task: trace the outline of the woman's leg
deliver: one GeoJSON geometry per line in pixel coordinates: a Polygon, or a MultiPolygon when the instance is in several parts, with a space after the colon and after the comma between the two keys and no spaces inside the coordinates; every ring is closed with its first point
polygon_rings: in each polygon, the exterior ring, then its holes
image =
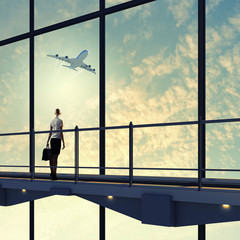
{"type": "Polygon", "coordinates": [[[53,173],[56,175],[57,170],[57,166],[58,154],[54,154],[53,159],[53,167],[54,165],[53,171],[54,169],[53,173]]]}
{"type": "Polygon", "coordinates": [[[50,162],[49,160],[51,174],[55,173],[52,171],[55,169],[51,168],[54,166],[54,161],[53,160],[54,156],[55,155],[51,154],[50,162]]]}

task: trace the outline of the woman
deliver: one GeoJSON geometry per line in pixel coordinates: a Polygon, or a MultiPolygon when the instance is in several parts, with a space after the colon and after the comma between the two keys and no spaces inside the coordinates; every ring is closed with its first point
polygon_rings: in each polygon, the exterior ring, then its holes
{"type": "Polygon", "coordinates": [[[61,139],[63,142],[63,146],[62,151],[65,147],[65,143],[64,139],[63,134],[62,132],[56,132],[52,133],[52,130],[62,130],[63,128],[63,122],[59,117],[60,114],[61,116],[61,113],[59,109],[56,109],[55,113],[56,117],[51,121],[50,126],[50,131],[49,136],[47,142],[47,147],[49,147],[49,142],[51,138],[51,153],[50,166],[51,172],[50,176],[53,180],[57,180],[57,174],[56,176],[57,167],[57,163],[58,157],[60,153],[61,145],[61,139]]]}

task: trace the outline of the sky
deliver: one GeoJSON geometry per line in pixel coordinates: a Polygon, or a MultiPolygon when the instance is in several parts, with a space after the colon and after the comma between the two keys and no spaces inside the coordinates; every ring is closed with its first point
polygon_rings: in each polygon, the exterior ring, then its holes
{"type": "MultiPolygon", "coordinates": [[[[116,14],[106,16],[106,126],[128,125],[131,120],[134,124],[197,120],[197,0],[159,0],[116,14]]],[[[54,118],[54,111],[57,107],[61,109],[65,129],[72,129],[77,125],[81,127],[95,127],[99,125],[99,28],[99,19],[86,22],[39,36],[35,38],[35,130],[48,130],[50,121],[54,118]],[[47,53],[63,56],[75,57],[86,48],[90,52],[85,62],[96,69],[96,75],[83,70],[75,72],[61,66],[63,63],[47,57],[47,53]]],[[[207,80],[206,99],[206,113],[207,119],[239,118],[239,84],[240,42],[240,0],[207,0],[207,37],[206,76],[207,80]]],[[[28,131],[29,125],[29,40],[24,40],[0,48],[0,132],[28,131]]],[[[164,167],[197,168],[197,126],[176,126],[172,127],[141,129],[134,129],[134,167],[164,167]]],[[[207,168],[240,168],[239,155],[239,134],[240,127],[238,123],[207,125],[207,168]]],[[[179,236],[183,239],[196,239],[197,227],[191,227],[173,229],[143,225],[132,219],[109,210],[107,214],[108,223],[107,233],[108,239],[122,239],[122,234],[136,230],[139,234],[138,239],[146,239],[150,232],[153,240],[166,235],[172,240],[179,236]]],[[[98,0],[84,1],[64,0],[35,0],[35,29],[39,28],[98,10],[98,0]]],[[[28,31],[28,0],[2,0],[0,10],[0,40],[28,31]]],[[[106,166],[128,167],[128,130],[114,130],[106,132],[106,166]]],[[[28,136],[0,138],[1,164],[24,165],[29,164],[28,136]]],[[[62,205],[79,205],[79,212],[85,214],[90,213],[94,221],[99,217],[94,204],[72,197],[73,198],[55,197],[35,201],[50,216],[51,212],[47,206],[56,201],[56,220],[60,213],[63,219],[68,217],[68,212],[62,205]]],[[[98,166],[98,131],[80,133],[80,166],[98,166]]],[[[74,133],[65,133],[66,147],[59,157],[59,166],[74,166],[74,133]]],[[[231,233],[231,239],[237,239],[238,223],[209,225],[209,239],[215,239],[217,229],[224,225],[223,232],[217,239],[224,239],[231,233]]],[[[196,173],[188,171],[134,171],[134,175],[171,176],[181,176],[196,177],[196,173]]],[[[36,166],[47,166],[41,159],[41,154],[47,140],[47,134],[36,135],[36,166]]],[[[16,212],[16,221],[20,221],[22,213],[26,207],[26,203],[9,208],[0,208],[9,223],[13,217],[12,213],[16,212]]],[[[239,173],[225,173],[209,172],[207,177],[239,178],[239,173]]],[[[47,228],[46,233],[52,233],[50,239],[63,236],[61,224],[53,230],[47,228]]],[[[73,210],[68,226],[76,235],[72,238],[77,240],[77,231],[73,223],[78,215],[73,210]]],[[[117,0],[108,0],[105,5],[109,7],[127,1],[117,0]]],[[[96,239],[95,235],[83,230],[85,239],[96,239]]],[[[123,171],[107,170],[107,174],[127,174],[123,171]]],[[[18,169],[7,168],[3,170],[28,171],[27,168],[18,169]]],[[[94,170],[81,170],[80,173],[98,173],[94,170]]],[[[22,235],[26,234],[27,229],[22,227],[22,235]]],[[[37,172],[47,171],[38,167],[37,172]]],[[[40,220],[46,222],[41,214],[40,220]]],[[[79,225],[85,226],[82,220],[79,225]]],[[[37,226],[43,226],[41,221],[37,226]]]]}

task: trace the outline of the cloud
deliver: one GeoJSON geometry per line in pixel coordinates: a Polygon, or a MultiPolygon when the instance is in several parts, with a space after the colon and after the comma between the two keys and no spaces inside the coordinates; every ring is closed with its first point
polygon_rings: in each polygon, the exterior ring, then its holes
{"type": "Polygon", "coordinates": [[[191,12],[193,8],[194,2],[194,0],[180,0],[182,1],[174,0],[168,0],[167,3],[169,4],[168,9],[173,15],[177,23],[176,24],[177,27],[179,27],[187,22],[191,17],[191,12]]]}
{"type": "Polygon", "coordinates": [[[125,44],[130,41],[134,42],[135,41],[136,41],[137,36],[134,34],[127,33],[124,35],[123,42],[125,44]]]}
{"type": "MultiPolygon", "coordinates": [[[[133,7],[135,8],[128,9],[124,11],[123,10],[123,15],[125,19],[129,20],[130,19],[134,16],[140,11],[141,11],[142,7],[143,6],[139,6],[137,7],[133,7]]],[[[142,15],[143,19],[145,17],[147,17],[147,13],[145,13],[143,17],[142,15]]]]}
{"type": "Polygon", "coordinates": [[[108,5],[114,5],[126,2],[128,0],[106,0],[106,5],[110,4],[108,5]]]}
{"type": "Polygon", "coordinates": [[[180,38],[180,43],[178,45],[179,50],[183,56],[186,56],[192,59],[197,59],[198,55],[197,37],[197,36],[196,32],[195,34],[186,34],[184,37],[180,38]]]}
{"type": "Polygon", "coordinates": [[[219,62],[221,65],[222,66],[225,68],[226,68],[226,69],[229,73],[233,73],[234,67],[233,65],[231,56],[220,56],[219,61],[219,62]]]}
{"type": "Polygon", "coordinates": [[[72,18],[76,16],[76,12],[75,14],[72,10],[71,12],[65,9],[60,8],[58,9],[57,10],[57,14],[61,15],[61,17],[62,15],[64,19],[68,19],[72,18]]]}
{"type": "Polygon", "coordinates": [[[240,14],[237,14],[236,16],[228,18],[229,23],[233,25],[239,32],[240,30],[240,14]]]}
{"type": "Polygon", "coordinates": [[[206,6],[206,12],[207,14],[211,11],[216,9],[223,0],[208,0],[206,6]]]}

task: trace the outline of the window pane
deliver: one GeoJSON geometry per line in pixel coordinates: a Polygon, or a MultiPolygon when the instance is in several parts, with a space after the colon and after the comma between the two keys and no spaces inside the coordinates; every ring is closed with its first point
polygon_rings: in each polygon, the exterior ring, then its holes
{"type": "Polygon", "coordinates": [[[79,128],[84,127],[98,126],[98,76],[99,71],[98,64],[98,20],[93,20],[86,23],[80,24],[36,37],[35,58],[35,126],[37,130],[49,129],[50,121],[55,117],[54,113],[56,108],[60,109],[62,113],[63,124],[65,129],[74,129],[77,124],[79,128]],[[70,64],[47,56],[48,54],[53,55],[58,54],[61,56],[75,59],[83,50],[88,50],[88,56],[83,62],[95,69],[96,74],[81,68],[76,68],[77,71],[61,66],[63,65],[71,66],[70,64]]]}
{"type": "Polygon", "coordinates": [[[0,6],[0,40],[18,35],[29,31],[29,0],[10,0],[12,1],[6,0],[2,0],[0,6]]]}
{"type": "MultiPolygon", "coordinates": [[[[29,132],[29,58],[28,40],[24,40],[13,44],[4,46],[0,48],[0,100],[1,104],[0,109],[1,116],[0,125],[0,133],[29,132]]],[[[20,135],[18,136],[0,136],[0,144],[1,164],[6,165],[29,165],[29,135],[20,135]]],[[[28,171],[28,168],[4,168],[4,171],[28,171]]]]}
{"type": "Polygon", "coordinates": [[[229,239],[234,240],[238,240],[239,238],[239,229],[240,225],[239,221],[237,222],[220,223],[216,224],[208,224],[206,228],[207,239],[210,240],[216,240],[214,239],[222,240],[229,239]]]}
{"type": "Polygon", "coordinates": [[[83,0],[50,0],[52,1],[44,0],[35,0],[35,28],[39,28],[43,27],[73,18],[93,12],[97,11],[99,8],[99,0],[87,0],[89,1],[83,0]]]}
{"type": "Polygon", "coordinates": [[[1,218],[0,235],[1,239],[14,240],[18,239],[19,240],[25,240],[29,238],[29,203],[24,203],[20,204],[6,207],[2,206],[0,206],[0,214],[1,218]]]}
{"type": "Polygon", "coordinates": [[[29,138],[28,134],[23,136],[1,136],[0,139],[0,145],[1,165],[10,165],[11,167],[7,167],[1,168],[1,171],[14,172],[29,172],[29,168],[27,167],[12,167],[18,165],[19,166],[29,166],[29,138]]]}
{"type": "MultiPolygon", "coordinates": [[[[74,133],[69,132],[63,133],[66,147],[63,151],[62,148],[63,145],[61,141],[61,148],[60,153],[58,157],[58,164],[57,173],[61,174],[62,173],[69,173],[73,174],[75,170],[74,169],[74,155],[75,151],[74,146],[74,133]],[[68,167],[69,168],[64,168],[64,167],[68,167]]],[[[35,141],[35,165],[39,167],[36,168],[36,173],[49,173],[50,175],[49,161],[43,161],[42,158],[42,154],[43,150],[46,146],[48,138],[48,134],[36,134],[35,141]]]]}
{"type": "Polygon", "coordinates": [[[106,20],[107,38],[106,62],[107,66],[106,93],[106,121],[107,125],[129,124],[131,120],[133,124],[176,121],[197,120],[197,2],[191,0],[185,7],[185,1],[178,1],[174,3],[171,1],[156,1],[156,2],[143,5],[129,10],[107,16],[106,20]]]}
{"type": "MultiPolygon", "coordinates": [[[[239,146],[240,142],[239,138],[240,134],[240,125],[237,123],[220,123],[218,124],[208,124],[206,128],[206,135],[207,155],[206,153],[207,159],[207,168],[212,169],[212,168],[219,169],[240,169],[240,164],[238,160],[239,158],[239,146]]],[[[215,171],[217,172],[207,171],[207,177],[228,178],[240,178],[240,172],[229,172],[215,171]]]]}
{"type": "Polygon", "coordinates": [[[35,201],[35,222],[36,228],[35,232],[36,236],[36,239],[43,239],[47,240],[58,239],[64,239],[79,240],[77,239],[93,240],[98,239],[99,233],[99,218],[98,214],[99,206],[90,202],[74,196],[53,196],[35,201]]]}
{"type": "MultiPolygon", "coordinates": [[[[197,139],[197,135],[198,131],[197,126],[174,126],[170,127],[139,128],[134,128],[133,147],[134,145],[133,154],[134,158],[133,163],[134,168],[185,168],[190,169],[197,168],[197,152],[198,148],[197,139]]],[[[121,167],[129,168],[129,130],[123,130],[112,130],[106,132],[106,163],[108,167],[121,167]]],[[[163,170],[151,170],[147,169],[145,170],[134,170],[134,176],[152,176],[197,177],[197,171],[163,170]]],[[[107,170],[106,173],[116,175],[128,175],[130,171],[121,169],[115,170],[107,170]]]]}
{"type": "Polygon", "coordinates": [[[28,41],[24,40],[13,44],[0,47],[0,84],[1,88],[0,93],[0,99],[1,105],[0,109],[1,117],[1,121],[0,132],[2,133],[6,132],[27,131],[29,130],[28,123],[29,125],[29,56],[28,41]]]}
{"type": "MultiPolygon", "coordinates": [[[[99,132],[98,131],[94,132],[79,132],[79,167],[99,167],[99,132]]],[[[57,173],[61,174],[66,173],[70,173],[72,174],[76,172],[74,168],[75,164],[75,137],[74,133],[65,132],[64,136],[66,147],[65,149],[60,151],[60,154],[58,158],[58,166],[57,173]],[[70,168],[60,168],[62,167],[72,167],[70,168]]],[[[48,138],[48,134],[37,134],[35,138],[36,147],[35,156],[35,162],[36,166],[40,166],[36,170],[37,173],[41,172],[42,173],[50,173],[49,161],[42,161],[42,153],[43,149],[46,145],[47,140],[48,138]]],[[[84,169],[79,169],[80,174],[99,174],[99,169],[82,168],[84,169]]]]}
{"type": "Polygon", "coordinates": [[[113,240],[132,239],[144,240],[147,239],[156,240],[160,239],[183,240],[197,240],[197,226],[193,226],[176,228],[165,227],[152,225],[143,224],[139,221],[116,212],[111,210],[107,209],[106,214],[107,214],[106,219],[107,228],[106,229],[106,240],[115,239],[113,240]]]}
{"type": "MultiPolygon", "coordinates": [[[[98,126],[99,96],[99,87],[98,46],[98,20],[93,20],[86,23],[80,24],[36,37],[35,52],[35,126],[36,130],[49,130],[51,120],[55,117],[54,113],[56,108],[60,109],[62,113],[60,117],[63,121],[64,129],[74,129],[77,124],[79,128],[88,127],[94,127],[98,126]],[[61,66],[64,65],[70,66],[70,64],[47,56],[48,54],[53,55],[58,54],[61,56],[75,59],[83,50],[88,50],[88,56],[83,62],[95,69],[96,74],[81,68],[77,67],[77,71],[61,66]]],[[[88,161],[90,157],[89,153],[98,156],[98,133],[87,133],[79,132],[80,146],[80,166],[90,165],[98,166],[98,157],[91,160],[91,165],[88,161]]],[[[74,166],[74,133],[64,133],[66,148],[62,150],[59,159],[60,166],[74,166]]],[[[48,163],[40,161],[43,148],[46,146],[48,135],[46,134],[36,135],[36,161],[41,165],[46,167],[48,163]]],[[[58,169],[58,173],[73,173],[74,169],[58,169]]],[[[50,170],[45,168],[37,170],[47,172],[50,170]]],[[[81,172],[86,174],[86,169],[81,172]]]]}
{"type": "MultiPolygon", "coordinates": [[[[185,1],[178,1],[174,3],[170,1],[158,1],[147,4],[125,11],[107,16],[106,24],[107,34],[106,64],[107,68],[106,89],[106,125],[128,125],[131,120],[135,124],[197,120],[197,3],[193,1],[185,5],[185,1]]],[[[185,127],[164,127],[158,128],[134,129],[134,167],[167,168],[195,168],[197,164],[197,129],[195,125],[185,127]]],[[[128,130],[114,130],[106,133],[106,161],[108,166],[116,167],[128,167],[128,130]]],[[[196,172],[164,171],[145,171],[135,170],[134,175],[179,176],[196,176],[196,172]]],[[[108,173],[123,174],[128,171],[109,170],[108,173]]]]}
{"type": "Polygon", "coordinates": [[[207,82],[207,119],[226,118],[234,118],[240,116],[239,104],[240,96],[240,90],[239,77],[240,69],[239,65],[240,59],[240,38],[239,15],[240,15],[239,0],[234,0],[230,1],[226,0],[220,1],[213,1],[207,0],[207,54],[206,58],[207,62],[207,68],[206,72],[207,82]]]}

